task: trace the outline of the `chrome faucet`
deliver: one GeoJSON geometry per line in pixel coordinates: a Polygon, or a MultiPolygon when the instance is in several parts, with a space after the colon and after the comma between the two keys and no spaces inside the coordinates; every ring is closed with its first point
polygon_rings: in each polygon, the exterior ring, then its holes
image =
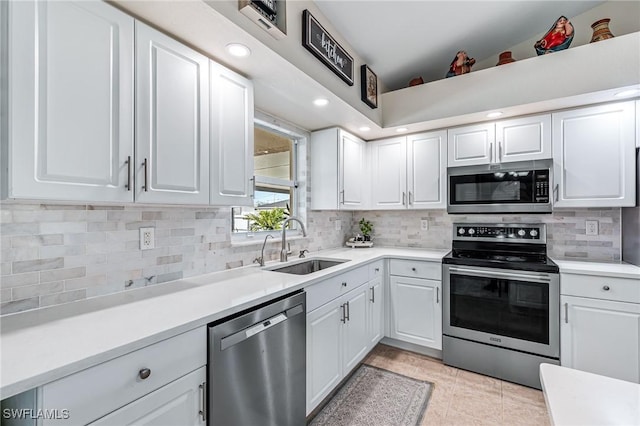
{"type": "Polygon", "coordinates": [[[258,258],[254,259],[254,263],[259,263],[260,266],[264,266],[265,265],[264,256],[264,251],[266,243],[268,238],[272,238],[274,237],[270,234],[267,234],[265,237],[262,248],[261,252],[261,256],[258,258]]]}
{"type": "Polygon", "coordinates": [[[303,234],[303,236],[307,236],[306,229],[302,221],[296,217],[292,216],[282,221],[282,231],[281,244],[282,242],[280,257],[280,262],[286,262],[288,259],[288,254],[286,242],[286,227],[290,221],[297,221],[301,225],[301,229],[303,234]]]}

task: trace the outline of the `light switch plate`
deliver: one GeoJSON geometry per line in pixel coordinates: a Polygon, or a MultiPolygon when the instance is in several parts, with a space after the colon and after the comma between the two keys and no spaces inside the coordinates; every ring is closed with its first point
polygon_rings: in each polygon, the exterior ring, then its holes
{"type": "Polygon", "coordinates": [[[599,222],[596,220],[587,220],[586,223],[586,235],[598,235],[599,231],[599,222]]]}
{"type": "Polygon", "coordinates": [[[427,231],[429,228],[428,220],[423,219],[423,220],[420,221],[420,229],[423,231],[427,231]]]}

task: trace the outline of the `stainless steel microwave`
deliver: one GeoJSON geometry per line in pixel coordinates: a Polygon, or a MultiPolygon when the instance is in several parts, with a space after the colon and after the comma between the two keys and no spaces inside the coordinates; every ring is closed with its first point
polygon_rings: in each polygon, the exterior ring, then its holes
{"type": "Polygon", "coordinates": [[[533,161],[458,167],[451,167],[447,168],[448,186],[448,195],[447,212],[454,213],[550,213],[552,209],[550,191],[552,187],[551,180],[552,160],[537,160],[533,161]]]}

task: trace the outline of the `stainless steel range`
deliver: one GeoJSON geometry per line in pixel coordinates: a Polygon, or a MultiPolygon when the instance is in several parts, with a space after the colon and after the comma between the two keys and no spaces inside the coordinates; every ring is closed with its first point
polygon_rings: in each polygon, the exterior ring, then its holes
{"type": "Polygon", "coordinates": [[[544,224],[469,224],[458,223],[453,226],[452,250],[443,260],[444,311],[443,316],[443,362],[450,365],[540,389],[539,363],[559,364],[559,283],[558,266],[546,256],[546,230],[544,224]]]}

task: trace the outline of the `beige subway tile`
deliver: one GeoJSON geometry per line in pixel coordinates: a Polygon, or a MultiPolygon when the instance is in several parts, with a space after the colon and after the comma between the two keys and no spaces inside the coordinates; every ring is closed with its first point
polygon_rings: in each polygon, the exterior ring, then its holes
{"type": "Polygon", "coordinates": [[[64,288],[63,281],[55,281],[57,282],[52,282],[27,286],[16,287],[12,289],[12,299],[17,300],[24,299],[57,293],[62,292],[64,288]]]}
{"type": "Polygon", "coordinates": [[[50,258],[33,260],[19,261],[14,261],[12,265],[12,271],[14,274],[18,273],[50,270],[62,268],[64,267],[64,258],[60,257],[50,258]]]}
{"type": "Polygon", "coordinates": [[[86,276],[86,267],[79,267],[46,271],[40,272],[40,282],[47,282],[77,278],[81,277],[86,276]]]}
{"type": "Polygon", "coordinates": [[[4,315],[34,309],[40,307],[39,301],[39,297],[34,297],[28,299],[18,300],[2,303],[0,305],[0,315],[4,315]]]}
{"type": "Polygon", "coordinates": [[[79,300],[86,299],[86,290],[81,288],[80,290],[76,290],[48,295],[40,296],[40,306],[42,307],[61,304],[79,300]]]}

